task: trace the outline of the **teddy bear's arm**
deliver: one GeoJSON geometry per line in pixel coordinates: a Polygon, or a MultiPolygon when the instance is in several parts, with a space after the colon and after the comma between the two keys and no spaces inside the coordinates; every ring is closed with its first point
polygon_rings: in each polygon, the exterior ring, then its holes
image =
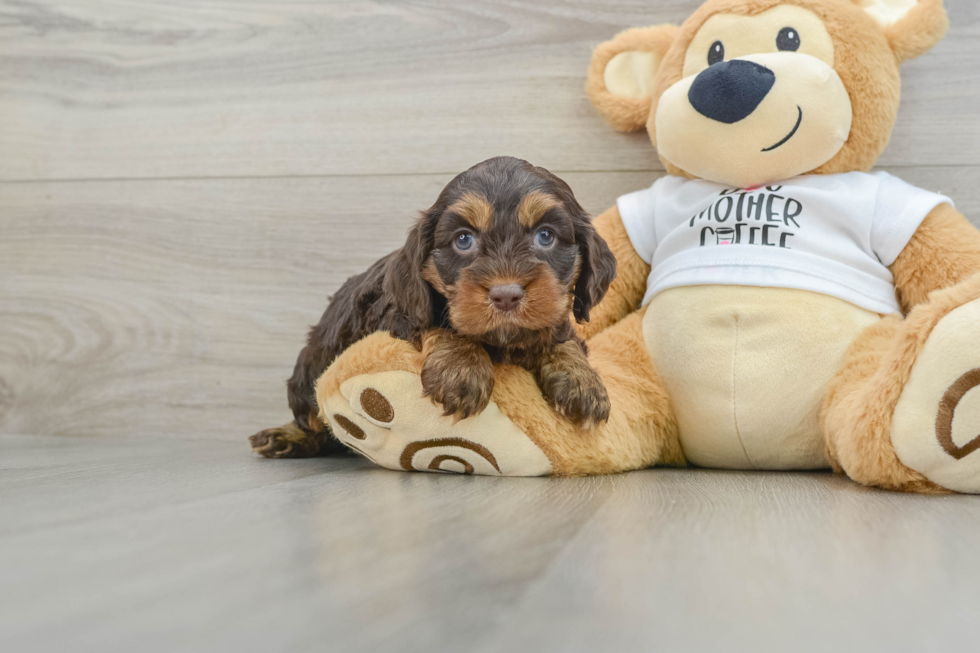
{"type": "Polygon", "coordinates": [[[926,301],[930,292],[953,286],[980,272],[980,232],[961,214],[948,204],[943,204],[932,211],[922,223],[911,240],[890,268],[893,275],[901,307],[906,313],[915,306],[926,301]]]}
{"type": "Polygon", "coordinates": [[[587,339],[612,325],[638,309],[645,293],[646,285],[651,268],[637,253],[633,247],[622,221],[618,208],[614,206],[597,217],[594,221],[594,226],[601,237],[607,242],[617,261],[617,277],[610,286],[602,302],[591,311],[591,318],[588,323],[576,325],[576,329],[580,337],[587,339]]]}

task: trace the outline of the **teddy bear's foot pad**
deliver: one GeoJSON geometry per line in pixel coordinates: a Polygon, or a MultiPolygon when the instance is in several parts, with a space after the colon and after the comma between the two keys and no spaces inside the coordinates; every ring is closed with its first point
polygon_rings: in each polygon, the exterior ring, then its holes
{"type": "Polygon", "coordinates": [[[421,380],[418,375],[403,371],[390,371],[353,377],[342,384],[339,391],[323,400],[323,414],[333,426],[336,437],[349,447],[381,466],[396,470],[510,476],[544,476],[552,473],[552,464],[542,451],[492,402],[481,414],[459,421],[443,416],[443,410],[424,397],[421,380]]]}
{"type": "Polygon", "coordinates": [[[980,300],[975,300],[951,312],[936,325],[921,351],[893,415],[892,441],[899,459],[908,467],[919,472],[935,483],[951,490],[966,493],[980,493],[980,300]]]}

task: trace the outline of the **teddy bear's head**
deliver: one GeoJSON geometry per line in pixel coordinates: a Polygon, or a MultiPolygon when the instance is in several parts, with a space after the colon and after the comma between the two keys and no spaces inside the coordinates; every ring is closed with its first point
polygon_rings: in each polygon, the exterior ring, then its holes
{"type": "Polygon", "coordinates": [[[808,173],[823,174],[870,170],[888,143],[896,117],[900,93],[899,63],[927,52],[944,37],[948,23],[942,0],[707,0],[682,26],[665,25],[627,30],[595,49],[586,86],[591,102],[610,125],[625,132],[646,128],[668,172],[748,188],[808,173]]]}

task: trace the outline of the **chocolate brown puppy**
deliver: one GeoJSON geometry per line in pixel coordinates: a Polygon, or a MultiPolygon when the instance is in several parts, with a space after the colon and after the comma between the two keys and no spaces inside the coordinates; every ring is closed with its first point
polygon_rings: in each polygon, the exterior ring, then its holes
{"type": "Polygon", "coordinates": [[[585,426],[609,419],[610,403],[602,381],[587,361],[585,343],[576,336],[571,320],[588,321],[590,309],[600,301],[616,274],[616,260],[565,182],[544,169],[515,158],[497,157],[478,164],[454,178],[412,228],[404,247],[377,262],[364,273],[348,280],[334,297],[300,353],[287,392],[295,422],[251,436],[252,449],[267,457],[305,457],[345,451],[319,419],[313,388],[317,379],[343,350],[370,333],[381,330],[413,343],[424,355],[422,381],[425,394],[444,408],[446,414],[463,418],[480,412],[488,405],[494,385],[494,362],[523,366],[534,374],[546,398],[570,420],[585,426]]]}

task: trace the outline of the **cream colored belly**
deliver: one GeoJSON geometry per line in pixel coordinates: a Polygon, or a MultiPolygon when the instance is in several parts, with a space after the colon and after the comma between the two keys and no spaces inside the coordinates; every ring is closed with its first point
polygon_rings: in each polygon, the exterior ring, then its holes
{"type": "Polygon", "coordinates": [[[737,469],[815,469],[828,467],[818,415],[825,388],[842,363],[848,347],[862,330],[880,320],[880,316],[838,299],[802,290],[735,286],[696,286],[670,289],[654,297],[644,317],[644,336],[658,371],[667,386],[678,421],[681,444],[689,461],[700,466],[737,469]]]}

